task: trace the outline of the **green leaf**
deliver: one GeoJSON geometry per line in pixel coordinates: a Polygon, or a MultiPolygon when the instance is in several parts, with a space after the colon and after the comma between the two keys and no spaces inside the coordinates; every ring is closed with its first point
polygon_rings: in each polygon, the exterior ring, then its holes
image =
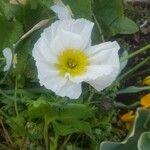
{"type": "Polygon", "coordinates": [[[29,3],[31,7],[31,9],[37,9],[38,5],[38,0],[34,1],[36,0],[28,0],[29,3]]]}
{"type": "Polygon", "coordinates": [[[144,125],[145,130],[146,129],[150,129],[150,113],[144,125]]]}
{"type": "Polygon", "coordinates": [[[41,0],[43,1],[39,0],[39,3],[45,7],[49,9],[50,9],[51,5],[52,7],[53,1],[54,0],[41,0]]]}
{"type": "Polygon", "coordinates": [[[90,19],[92,17],[91,4],[91,0],[86,0],[86,3],[85,0],[64,0],[62,1],[66,4],[64,5],[69,5],[72,11],[76,18],[83,18],[90,19]]]}
{"type": "MultiPolygon", "coordinates": [[[[146,132],[147,130],[144,126],[144,124],[149,116],[150,115],[150,111],[149,109],[145,109],[139,108],[137,111],[134,123],[132,130],[128,136],[124,141],[120,142],[102,142],[100,146],[100,150],[129,150],[127,149],[137,150],[137,147],[138,141],[142,133],[146,132]]],[[[140,149],[143,150],[149,150],[147,149],[140,149]]]]}
{"type": "Polygon", "coordinates": [[[12,117],[7,120],[7,123],[11,128],[14,136],[25,136],[27,134],[25,126],[25,120],[22,115],[20,115],[16,117],[12,117]]]}
{"type": "Polygon", "coordinates": [[[48,102],[42,100],[38,100],[36,101],[35,101],[31,104],[28,106],[28,113],[30,118],[33,118],[44,117],[46,113],[47,114],[50,110],[50,104],[49,106],[48,102]]]}
{"type": "Polygon", "coordinates": [[[142,133],[138,141],[138,150],[149,150],[150,146],[150,132],[145,132],[143,133],[142,133]]]}
{"type": "Polygon", "coordinates": [[[37,9],[39,4],[43,7],[43,6],[49,9],[50,9],[50,7],[52,4],[53,0],[35,0],[37,1],[33,0],[28,0],[29,4],[31,5],[31,9],[37,9]]]}
{"type": "Polygon", "coordinates": [[[118,32],[121,34],[132,34],[138,31],[139,29],[136,23],[130,19],[126,17],[121,18],[119,19],[117,25],[118,23],[118,32]]]}
{"type": "Polygon", "coordinates": [[[47,120],[58,120],[66,122],[79,119],[83,119],[84,120],[88,118],[92,118],[93,116],[93,111],[89,106],[82,104],[70,103],[64,104],[52,102],[45,101],[41,99],[34,101],[30,106],[29,104],[28,110],[29,116],[32,118],[37,118],[46,116],[47,120]]]}
{"type": "Polygon", "coordinates": [[[95,14],[98,21],[102,29],[103,34],[107,37],[109,37],[118,34],[118,33],[123,34],[129,34],[134,33],[138,31],[138,28],[136,24],[132,21],[126,17],[124,15],[122,0],[112,0],[111,2],[108,0],[94,0],[94,14],[95,14]]]}
{"type": "Polygon", "coordinates": [[[80,133],[78,132],[82,133],[91,134],[91,127],[89,123],[84,121],[76,120],[77,121],[72,121],[72,123],[68,124],[64,124],[57,122],[56,121],[52,123],[54,130],[55,134],[58,136],[65,136],[69,134],[76,133],[80,133]]]}
{"type": "Polygon", "coordinates": [[[6,20],[3,16],[0,16],[0,44],[1,42],[0,46],[0,50],[4,49],[6,47],[12,47],[12,43],[13,45],[21,36],[23,32],[23,28],[20,22],[16,21],[10,21],[6,20]]]}
{"type": "Polygon", "coordinates": [[[20,10],[22,9],[23,11],[23,8],[19,5],[13,5],[8,2],[10,1],[2,0],[0,2],[0,11],[4,17],[8,20],[9,20],[13,19],[16,15],[20,14],[20,10]]]}
{"type": "Polygon", "coordinates": [[[140,87],[130,86],[130,87],[123,89],[117,92],[117,94],[121,94],[130,93],[136,93],[147,90],[150,90],[150,86],[146,86],[140,87]]]}

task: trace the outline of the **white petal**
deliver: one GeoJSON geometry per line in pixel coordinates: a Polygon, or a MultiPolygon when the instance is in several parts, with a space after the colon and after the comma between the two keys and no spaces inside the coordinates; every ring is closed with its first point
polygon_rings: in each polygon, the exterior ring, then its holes
{"type": "Polygon", "coordinates": [[[118,53],[118,51],[120,48],[119,44],[115,41],[113,42],[106,42],[93,46],[87,48],[86,51],[88,54],[92,56],[95,55],[100,52],[103,51],[110,50],[108,51],[112,50],[116,50],[118,53]]]}
{"type": "Polygon", "coordinates": [[[71,32],[75,33],[80,35],[84,41],[84,47],[90,46],[91,44],[91,35],[94,24],[94,23],[88,20],[82,18],[80,19],[74,20],[74,22],[72,22],[71,27],[71,32]]]}
{"type": "Polygon", "coordinates": [[[67,81],[67,79],[59,76],[56,74],[52,74],[54,75],[50,75],[46,77],[45,78],[45,82],[43,82],[43,84],[46,88],[51,90],[57,94],[58,96],[58,91],[63,88],[63,87],[67,81]]]}
{"type": "Polygon", "coordinates": [[[66,96],[72,99],[75,99],[79,97],[81,93],[81,84],[72,83],[72,82],[68,80],[68,78],[60,76],[58,71],[55,68],[55,67],[48,63],[42,62],[36,62],[37,67],[38,71],[38,76],[41,87],[42,86],[44,85],[46,88],[51,90],[57,94],[58,95],[64,97],[66,96]]]}
{"type": "Polygon", "coordinates": [[[4,71],[8,71],[10,69],[12,61],[12,52],[10,48],[6,48],[3,50],[3,54],[6,60],[6,64],[4,68],[4,71]]]}
{"type": "Polygon", "coordinates": [[[32,54],[35,60],[44,61],[45,61],[49,62],[54,63],[56,62],[56,58],[53,54],[51,48],[47,46],[49,45],[46,44],[46,42],[44,38],[40,38],[35,44],[33,50],[32,49],[32,54]]]}
{"type": "Polygon", "coordinates": [[[50,64],[43,62],[36,62],[36,64],[38,72],[38,76],[41,87],[42,86],[44,85],[46,88],[51,90],[56,93],[62,88],[67,81],[68,80],[64,77],[62,77],[58,74],[60,73],[55,69],[55,67],[50,64]]]}
{"type": "Polygon", "coordinates": [[[109,65],[113,67],[118,73],[119,71],[119,69],[120,65],[118,51],[120,48],[120,47],[117,42],[107,42],[94,46],[89,47],[86,51],[90,58],[90,61],[91,65],[101,65],[101,64],[105,65],[109,65]]]}
{"type": "Polygon", "coordinates": [[[36,64],[38,73],[38,77],[40,80],[41,85],[42,85],[44,84],[41,84],[45,82],[45,78],[48,76],[58,75],[58,73],[54,66],[50,63],[49,62],[37,61],[36,60],[36,64]]]}
{"type": "Polygon", "coordinates": [[[101,76],[94,80],[89,81],[87,82],[97,90],[100,91],[111,85],[114,80],[115,80],[117,75],[116,72],[113,72],[109,74],[104,76],[101,76]]]}
{"type": "Polygon", "coordinates": [[[85,82],[97,79],[99,77],[107,76],[108,75],[112,73],[113,69],[111,66],[107,65],[93,65],[91,66],[87,66],[87,70],[86,73],[85,73],[82,75],[74,77],[69,77],[72,82],[79,83],[83,81],[85,81],[85,82]]]}
{"type": "Polygon", "coordinates": [[[55,38],[60,31],[63,30],[70,32],[71,32],[80,36],[84,42],[84,48],[88,46],[90,46],[91,42],[91,34],[94,24],[94,23],[88,20],[84,19],[75,19],[77,20],[72,19],[71,20],[67,20],[59,21],[54,22],[51,26],[44,30],[44,31],[41,36],[41,37],[45,37],[46,40],[47,38],[47,44],[50,44],[50,41],[55,38]]]}
{"type": "Polygon", "coordinates": [[[52,49],[51,48],[51,43],[56,37],[58,30],[59,30],[62,23],[62,21],[57,21],[53,23],[52,22],[51,26],[45,29],[44,30],[39,39],[35,44],[33,49],[32,54],[35,60],[39,59],[40,60],[42,59],[47,61],[54,62],[55,62],[55,58],[54,58],[52,49]]]}
{"type": "Polygon", "coordinates": [[[55,38],[61,27],[63,22],[64,22],[66,21],[62,21],[58,20],[59,21],[55,21],[55,22],[50,25],[52,26],[47,27],[49,28],[44,29],[43,33],[41,34],[41,38],[44,38],[46,42],[46,43],[49,47],[51,41],[55,38]]]}
{"type": "Polygon", "coordinates": [[[71,18],[72,13],[70,9],[64,5],[60,0],[56,5],[52,6],[51,9],[57,14],[59,19],[62,20],[72,19],[71,18]]]}
{"type": "Polygon", "coordinates": [[[71,99],[75,99],[79,98],[79,97],[81,94],[81,84],[80,83],[78,84],[72,82],[68,80],[65,85],[60,89],[62,90],[59,90],[56,94],[61,96],[64,97],[65,97],[65,96],[70,98],[71,99]]]}
{"type": "Polygon", "coordinates": [[[101,64],[110,66],[111,68],[111,73],[108,74],[104,76],[100,76],[97,78],[93,79],[90,81],[87,82],[93,86],[93,87],[99,91],[102,90],[111,84],[116,78],[119,72],[120,65],[118,51],[120,48],[120,47],[117,42],[107,42],[94,46],[90,47],[86,52],[90,55],[90,63],[93,65],[101,65],[101,64]]]}
{"type": "Polygon", "coordinates": [[[62,30],[63,31],[60,31],[56,38],[51,42],[51,48],[53,52],[56,55],[60,54],[61,51],[68,49],[83,49],[84,45],[84,43],[82,39],[79,35],[66,31],[62,30]]]}

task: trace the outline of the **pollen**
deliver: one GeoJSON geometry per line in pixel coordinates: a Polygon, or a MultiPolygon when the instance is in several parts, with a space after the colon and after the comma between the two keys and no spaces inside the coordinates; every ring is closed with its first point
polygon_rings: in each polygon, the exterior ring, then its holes
{"type": "Polygon", "coordinates": [[[84,74],[87,70],[87,66],[89,63],[89,58],[85,52],[81,50],[75,49],[67,49],[65,50],[58,55],[58,63],[55,65],[57,69],[63,77],[66,73],[68,73],[72,76],[78,76],[84,74]]]}

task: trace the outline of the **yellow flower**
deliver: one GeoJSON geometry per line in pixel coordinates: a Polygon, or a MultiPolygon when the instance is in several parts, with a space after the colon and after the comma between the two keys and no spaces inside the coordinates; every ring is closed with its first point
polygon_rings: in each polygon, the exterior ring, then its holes
{"type": "Polygon", "coordinates": [[[141,98],[140,103],[144,108],[150,108],[150,93],[141,98]]]}
{"type": "Polygon", "coordinates": [[[147,76],[145,79],[144,77],[143,84],[148,85],[150,85],[150,76],[147,76]]]}
{"type": "Polygon", "coordinates": [[[135,117],[135,115],[133,115],[134,111],[129,111],[129,112],[122,115],[120,119],[121,119],[122,122],[133,122],[133,121],[135,117]]]}

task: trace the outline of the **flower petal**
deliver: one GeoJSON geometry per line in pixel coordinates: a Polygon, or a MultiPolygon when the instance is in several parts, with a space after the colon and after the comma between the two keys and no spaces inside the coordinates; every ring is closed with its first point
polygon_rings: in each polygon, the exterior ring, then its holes
{"type": "Polygon", "coordinates": [[[101,76],[94,80],[88,81],[88,83],[92,86],[98,91],[100,91],[111,85],[114,80],[115,80],[117,75],[116,72],[111,72],[110,74],[103,76],[101,76]]]}
{"type": "Polygon", "coordinates": [[[74,20],[71,25],[71,32],[75,33],[80,35],[84,41],[84,47],[90,46],[91,44],[91,35],[94,24],[94,23],[88,20],[82,18],[80,19],[74,20]]]}
{"type": "Polygon", "coordinates": [[[66,96],[72,99],[75,99],[79,97],[81,93],[81,84],[77,84],[72,82],[68,80],[68,78],[60,76],[58,71],[56,70],[55,69],[52,65],[44,62],[45,63],[41,62],[36,62],[36,63],[38,70],[38,77],[40,81],[40,85],[43,86],[43,85],[48,89],[52,90],[54,92],[58,95],[63,97],[66,96]]]}
{"type": "Polygon", "coordinates": [[[41,36],[41,37],[45,37],[45,39],[48,39],[48,43],[47,41],[48,45],[52,39],[54,39],[61,30],[64,30],[78,35],[81,36],[81,37],[84,42],[84,47],[89,46],[90,46],[91,42],[91,34],[94,24],[94,23],[88,20],[81,18],[82,19],[78,19],[74,20],[74,19],[69,20],[57,21],[53,23],[52,24],[51,26],[44,30],[44,31],[41,36]]]}
{"type": "Polygon", "coordinates": [[[107,42],[94,46],[89,47],[86,51],[90,58],[90,61],[91,65],[101,65],[101,64],[105,65],[109,65],[113,68],[116,75],[119,73],[120,67],[120,63],[119,58],[118,51],[120,48],[120,47],[117,42],[107,42]]]}
{"type": "Polygon", "coordinates": [[[6,60],[6,64],[4,68],[4,71],[8,71],[10,69],[12,61],[12,52],[10,48],[5,48],[3,51],[3,56],[4,56],[6,60]]]}
{"type": "Polygon", "coordinates": [[[101,51],[103,51],[115,49],[118,51],[120,48],[119,44],[115,41],[113,42],[106,42],[96,45],[90,47],[86,49],[86,51],[88,54],[93,56],[94,55],[95,55],[101,51]]]}
{"type": "Polygon", "coordinates": [[[32,54],[35,60],[44,61],[55,63],[56,62],[56,58],[53,54],[51,49],[50,48],[46,43],[45,39],[44,38],[40,38],[35,44],[33,50],[32,49],[32,54]]]}
{"type": "Polygon", "coordinates": [[[83,49],[84,42],[80,36],[76,34],[66,31],[62,30],[63,31],[60,31],[56,38],[51,42],[51,49],[55,55],[61,54],[59,53],[62,51],[68,49],[83,49]]]}
{"type": "Polygon", "coordinates": [[[93,66],[88,66],[87,69],[86,73],[82,75],[74,77],[69,76],[69,77],[72,82],[79,83],[83,81],[87,82],[93,80],[97,79],[99,77],[103,77],[108,75],[112,73],[113,69],[111,66],[107,65],[91,65],[93,66]]]}
{"type": "Polygon", "coordinates": [[[49,75],[46,77],[45,76],[45,81],[42,83],[46,88],[51,90],[57,94],[58,96],[58,91],[63,88],[63,87],[67,81],[67,79],[61,77],[56,74],[51,75],[53,74],[49,75]]]}
{"type": "Polygon", "coordinates": [[[56,94],[62,96],[63,97],[67,96],[68,97],[71,99],[75,99],[79,98],[79,97],[81,94],[81,83],[77,84],[72,82],[68,80],[66,83],[56,94]]]}
{"type": "Polygon", "coordinates": [[[140,103],[143,107],[148,108],[150,107],[150,93],[147,94],[143,97],[141,98],[140,103]]]}
{"type": "Polygon", "coordinates": [[[62,1],[58,1],[56,5],[52,6],[51,9],[59,16],[57,17],[61,20],[64,20],[71,19],[71,17],[72,13],[70,9],[63,4],[62,1]]]}
{"type": "Polygon", "coordinates": [[[46,88],[51,90],[56,93],[64,86],[67,81],[68,80],[64,77],[62,77],[58,74],[60,73],[55,69],[55,67],[48,63],[42,62],[36,62],[36,64],[38,71],[38,76],[41,87],[42,86],[44,85],[46,88]]]}

